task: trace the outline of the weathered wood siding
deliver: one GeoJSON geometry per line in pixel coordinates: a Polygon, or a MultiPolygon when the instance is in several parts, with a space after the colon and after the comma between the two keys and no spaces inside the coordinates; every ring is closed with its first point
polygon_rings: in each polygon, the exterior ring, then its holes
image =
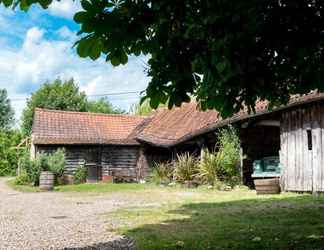
{"type": "Polygon", "coordinates": [[[137,163],[139,156],[139,146],[70,146],[58,146],[36,145],[36,149],[37,153],[51,153],[60,148],[65,148],[66,154],[66,161],[65,174],[69,175],[73,175],[79,166],[88,163],[95,164],[102,169],[102,175],[100,176],[111,175],[122,179],[124,178],[130,180],[137,180],[137,172],[139,167],[137,163]]]}
{"type": "Polygon", "coordinates": [[[103,147],[102,152],[102,156],[101,160],[103,175],[112,175],[118,178],[130,180],[137,180],[137,163],[139,156],[139,147],[135,146],[131,147],[131,146],[109,146],[103,147]]]}
{"type": "Polygon", "coordinates": [[[324,191],[324,108],[323,103],[309,106],[288,111],[282,113],[280,138],[281,146],[280,160],[283,167],[283,171],[281,181],[282,186],[285,191],[299,191],[320,192],[324,191]],[[309,147],[309,136],[311,136],[311,150],[309,147]]]}

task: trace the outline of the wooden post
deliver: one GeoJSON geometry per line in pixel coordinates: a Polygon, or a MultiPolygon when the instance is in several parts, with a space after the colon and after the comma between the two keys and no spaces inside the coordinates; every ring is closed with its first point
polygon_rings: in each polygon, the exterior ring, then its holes
{"type": "Polygon", "coordinates": [[[241,145],[240,150],[240,171],[241,179],[241,183],[242,185],[244,180],[243,179],[243,162],[244,158],[243,153],[243,148],[241,145]]]}
{"type": "Polygon", "coordinates": [[[30,153],[30,157],[33,161],[36,157],[36,148],[34,144],[32,143],[31,142],[30,153]]]}

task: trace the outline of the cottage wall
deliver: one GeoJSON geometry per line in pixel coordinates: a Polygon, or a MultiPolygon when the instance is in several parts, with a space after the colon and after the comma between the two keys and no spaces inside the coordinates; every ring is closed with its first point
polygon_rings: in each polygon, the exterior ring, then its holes
{"type": "Polygon", "coordinates": [[[282,114],[281,125],[281,150],[280,159],[283,166],[282,183],[284,190],[289,191],[301,191],[324,192],[324,108],[323,104],[314,104],[309,106],[287,111],[282,114]]]}
{"type": "Polygon", "coordinates": [[[137,174],[139,166],[138,163],[140,146],[136,146],[65,146],[56,146],[40,145],[36,145],[35,148],[37,153],[51,153],[60,148],[64,147],[66,152],[66,160],[65,175],[73,175],[78,167],[81,165],[90,163],[96,165],[101,168],[101,176],[112,175],[120,179],[132,180],[137,180],[137,174]]]}

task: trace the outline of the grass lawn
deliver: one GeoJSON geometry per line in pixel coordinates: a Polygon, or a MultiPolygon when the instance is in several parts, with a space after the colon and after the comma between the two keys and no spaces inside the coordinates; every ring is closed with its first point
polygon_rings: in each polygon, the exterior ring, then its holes
{"type": "MultiPolygon", "coordinates": [[[[135,239],[139,250],[180,249],[194,250],[217,249],[278,249],[282,250],[317,249],[324,249],[324,197],[316,198],[307,194],[286,193],[279,195],[257,196],[255,192],[244,188],[226,192],[222,192],[201,187],[194,189],[186,189],[179,187],[162,187],[146,184],[100,184],[89,184],[58,186],[55,191],[73,195],[77,192],[81,195],[98,194],[116,202],[122,201],[122,205],[106,215],[107,229],[116,233],[125,235],[135,239]]],[[[26,186],[15,186],[11,180],[8,184],[17,190],[32,192],[39,191],[38,188],[26,186]]]]}
{"type": "MultiPolygon", "coordinates": [[[[94,183],[92,184],[88,183],[83,184],[73,185],[62,185],[54,187],[54,191],[63,192],[69,192],[92,193],[103,193],[129,191],[133,191],[158,188],[157,186],[153,185],[146,184],[128,183],[94,183]]],[[[39,192],[41,191],[38,186],[26,185],[16,185],[13,178],[7,181],[7,183],[12,189],[22,192],[39,192]]]]}
{"type": "Polygon", "coordinates": [[[222,192],[202,190],[191,191],[183,190],[178,192],[178,198],[159,204],[131,206],[117,210],[107,215],[112,222],[109,230],[135,238],[139,250],[160,249],[188,249],[192,250],[219,249],[279,249],[284,250],[307,249],[324,249],[324,198],[317,199],[309,195],[285,194],[270,196],[256,196],[255,192],[246,190],[237,190],[230,192],[222,192]]]}

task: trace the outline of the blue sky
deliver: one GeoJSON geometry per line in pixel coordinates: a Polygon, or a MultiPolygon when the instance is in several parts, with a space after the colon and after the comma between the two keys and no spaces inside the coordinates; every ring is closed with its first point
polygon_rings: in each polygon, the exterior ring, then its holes
{"type": "MultiPolygon", "coordinates": [[[[73,20],[73,15],[81,8],[78,1],[66,0],[59,2],[54,2],[46,11],[34,5],[27,13],[17,10],[13,11],[0,6],[0,88],[7,88],[18,120],[25,105],[25,100],[32,92],[36,90],[46,81],[50,81],[56,78],[67,79],[74,78],[79,85],[80,89],[86,92],[89,96],[120,92],[131,92],[145,89],[149,80],[144,72],[147,59],[142,56],[129,58],[129,62],[126,66],[113,67],[102,58],[95,61],[79,58],[72,47],[77,38],[76,33],[79,27],[73,20]]],[[[138,94],[128,94],[126,95],[114,95],[108,97],[113,104],[122,108],[128,110],[130,105],[138,101],[138,94]]]]}

